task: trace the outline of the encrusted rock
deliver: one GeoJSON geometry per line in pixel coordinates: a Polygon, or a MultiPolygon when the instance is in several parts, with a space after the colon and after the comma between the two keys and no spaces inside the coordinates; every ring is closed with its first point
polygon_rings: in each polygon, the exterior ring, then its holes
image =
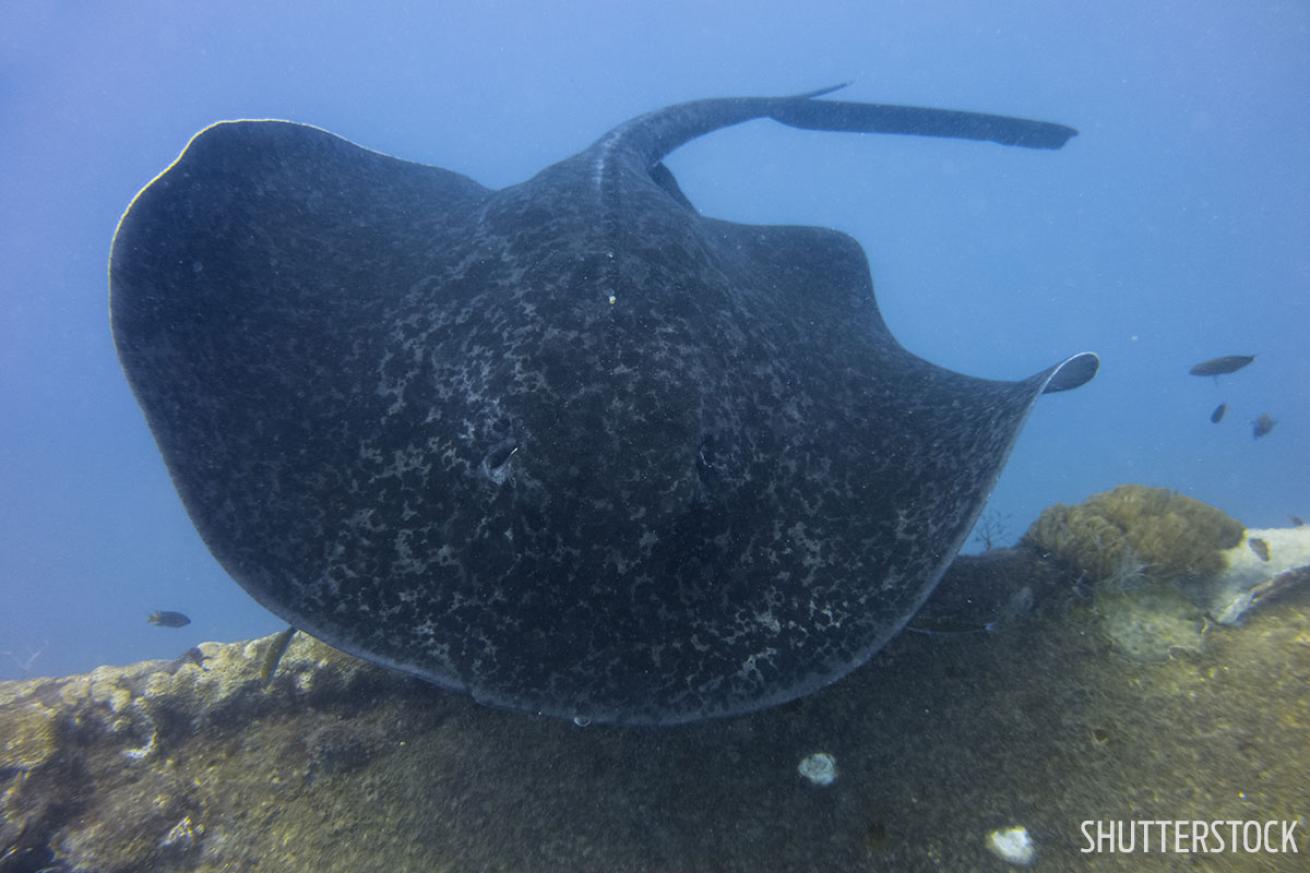
{"type": "Polygon", "coordinates": [[[1146,817],[1221,818],[1292,815],[1310,801],[1310,586],[1274,585],[1297,552],[1278,532],[1251,531],[1214,577],[1262,604],[1241,627],[1208,626],[1192,579],[1151,580],[1149,573],[1119,573],[1106,585],[1061,569],[1032,546],[960,562],[943,582],[943,602],[924,622],[983,632],[902,634],[866,667],[802,700],[744,717],[663,730],[588,727],[498,710],[352,659],[296,633],[273,670],[266,669],[277,638],[202,646],[197,654],[54,679],[0,682],[0,872],[50,870],[108,873],[263,870],[285,873],[356,873],[360,870],[472,870],[666,873],[670,870],[789,873],[871,869],[923,871],[1001,869],[989,853],[988,834],[1017,819],[1041,841],[1040,870],[1083,870],[1087,863],[1068,827],[1087,811],[1129,809],[1146,817]],[[1145,658],[1142,640],[1171,637],[1160,615],[1205,635],[1204,651],[1189,651],[1186,632],[1169,645],[1187,657],[1145,658]],[[840,762],[840,779],[817,791],[797,762],[818,749],[810,764],[840,762]],[[1107,656],[1109,628],[1123,617],[1116,646],[1134,657],[1107,656]]]}
{"type": "Polygon", "coordinates": [[[1242,542],[1223,553],[1224,569],[1213,582],[1207,595],[1207,608],[1215,620],[1223,624],[1239,624],[1252,609],[1295,586],[1310,583],[1310,525],[1283,529],[1254,529],[1246,531],[1242,542]]]}
{"type": "Polygon", "coordinates": [[[1165,489],[1127,485],[1093,496],[1078,506],[1057,505],[1044,511],[1025,536],[1023,544],[1063,562],[1092,591],[1102,630],[1118,649],[1138,661],[1162,660],[1178,653],[1200,652],[1210,623],[1235,624],[1268,598],[1310,578],[1310,528],[1249,531],[1214,507],[1165,489]]]}
{"type": "Polygon", "coordinates": [[[0,697],[0,767],[28,771],[45,763],[57,751],[57,710],[35,700],[18,701],[20,695],[12,693],[0,697]]]}

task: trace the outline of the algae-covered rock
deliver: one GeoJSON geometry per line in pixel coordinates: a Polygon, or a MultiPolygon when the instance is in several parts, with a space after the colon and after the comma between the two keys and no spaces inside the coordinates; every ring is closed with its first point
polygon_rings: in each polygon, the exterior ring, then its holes
{"type": "Polygon", "coordinates": [[[1171,491],[1137,485],[1126,485],[1095,495],[1077,506],[1057,505],[1046,509],[1025,535],[1023,544],[1062,561],[1093,593],[1093,608],[1101,630],[1119,651],[1138,661],[1162,660],[1176,653],[1201,651],[1207,621],[1206,610],[1212,600],[1210,589],[1226,567],[1225,551],[1242,541],[1243,526],[1214,507],[1171,491]]]}
{"type": "Polygon", "coordinates": [[[56,723],[56,710],[38,701],[33,701],[23,706],[9,705],[14,701],[4,699],[15,696],[11,693],[0,697],[0,759],[6,767],[28,771],[45,763],[55,752],[57,747],[56,723]]]}
{"type": "Polygon", "coordinates": [[[1243,537],[1243,525],[1216,508],[1169,490],[1138,485],[1121,485],[1075,506],[1058,504],[1045,510],[1024,536],[1025,543],[1057,557],[1092,581],[1108,579],[1142,567],[1155,580],[1171,582],[1202,581],[1224,568],[1222,552],[1237,545],[1243,537]]]}
{"type": "Polygon", "coordinates": [[[1179,653],[1200,651],[1209,623],[1236,624],[1255,606],[1300,582],[1310,580],[1310,528],[1248,531],[1220,510],[1169,490],[1126,485],[1095,495],[1077,506],[1058,505],[1045,510],[1024,537],[1023,544],[1061,561],[1091,589],[1099,627],[1120,651],[1139,661],[1159,660],[1179,653]]]}
{"type": "Polygon", "coordinates": [[[912,631],[934,634],[997,632],[1011,628],[1026,618],[1039,602],[1067,588],[1065,570],[1033,549],[1003,548],[990,550],[979,555],[962,556],[954,562],[927,602],[914,617],[908,627],[912,631]]]}
{"type": "MultiPolygon", "coordinates": [[[[270,664],[269,648],[286,642],[281,635],[233,644],[206,643],[175,661],[150,661],[123,667],[101,667],[83,675],[0,683],[0,871],[55,869],[56,854],[77,870],[116,871],[193,869],[226,835],[206,832],[214,779],[233,752],[222,749],[249,726],[320,708],[348,709],[344,701],[366,699],[379,690],[401,695],[415,681],[340,653],[304,634],[295,634],[276,664],[270,664]]],[[[371,734],[352,727],[311,726],[295,748],[308,746],[320,772],[344,772],[365,759],[371,734]]],[[[246,752],[242,766],[269,769],[273,761],[246,752]]]]}
{"type": "Polygon", "coordinates": [[[1181,653],[1195,653],[1201,651],[1207,626],[1207,619],[1203,612],[1175,588],[1165,583],[1149,583],[1139,588],[1125,590],[1104,584],[1094,586],[1093,606],[1103,631],[1120,652],[1137,661],[1159,661],[1181,653]]]}
{"type": "Polygon", "coordinates": [[[1246,531],[1242,542],[1222,554],[1224,568],[1213,581],[1206,595],[1206,607],[1211,616],[1221,624],[1236,624],[1242,621],[1252,609],[1298,586],[1310,583],[1310,525],[1282,529],[1254,529],[1246,531]]]}
{"type": "MultiPolygon", "coordinates": [[[[987,848],[987,834],[1019,823],[1035,836],[1045,873],[1140,870],[1141,856],[1089,858],[1081,853],[1077,822],[1125,808],[1148,819],[1296,819],[1310,804],[1310,589],[1301,589],[1239,628],[1214,628],[1209,652],[1144,664],[1112,656],[1087,626],[1087,600],[1039,597],[1031,613],[1001,632],[899,637],[865,669],[802,701],[740,718],[664,730],[589,727],[482,707],[470,699],[323,653],[299,635],[269,684],[247,683],[273,639],[206,647],[204,665],[158,661],[61,679],[0,684],[0,720],[38,703],[53,715],[55,749],[24,757],[32,766],[22,774],[0,759],[0,871],[357,873],[362,870],[495,871],[502,873],[592,873],[897,871],[1000,870],[987,848]],[[113,725],[136,714],[138,687],[160,688],[156,712],[194,712],[194,725],[160,719],[153,751],[133,757],[141,737],[113,725]],[[829,785],[816,785],[797,766],[817,750],[833,757],[840,775],[829,785]],[[172,681],[170,670],[230,673],[172,681]],[[205,694],[225,715],[215,719],[205,710],[205,694]]],[[[1013,554],[970,569],[961,580],[998,579],[999,565],[1022,577],[1025,557],[1013,554]]],[[[1267,856],[1223,857],[1215,870],[1278,870],[1267,856]]]]}
{"type": "MultiPolygon", "coordinates": [[[[279,636],[232,644],[208,643],[176,661],[155,661],[62,678],[0,683],[0,872],[355,873],[362,870],[493,871],[500,873],[584,873],[920,871],[1001,869],[987,847],[988,834],[1020,824],[1040,847],[1036,865],[1046,873],[1139,870],[1142,856],[1083,855],[1077,822],[1125,814],[1152,820],[1297,819],[1310,804],[1310,585],[1292,589],[1241,627],[1207,627],[1201,652],[1188,644],[1199,610],[1175,583],[1123,572],[1088,598],[1086,586],[1035,550],[1022,548],[961,561],[947,572],[939,608],[922,616],[940,627],[983,627],[978,633],[901,634],[866,667],[802,700],[747,716],[660,730],[588,726],[502,711],[342,655],[298,632],[272,665],[279,636]],[[808,781],[797,765],[818,750],[833,758],[840,776],[825,786],[808,781]]],[[[1219,858],[1215,870],[1276,870],[1283,859],[1256,855],[1219,858]]],[[[1269,565],[1287,543],[1271,537],[1269,565]]],[[[1310,852],[1302,818],[1299,852],[1310,852]]]]}

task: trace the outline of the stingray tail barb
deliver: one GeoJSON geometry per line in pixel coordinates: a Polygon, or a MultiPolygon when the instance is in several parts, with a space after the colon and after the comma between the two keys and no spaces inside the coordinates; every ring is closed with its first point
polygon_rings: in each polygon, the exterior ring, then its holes
{"type": "Polygon", "coordinates": [[[1013,117],[945,109],[815,99],[846,87],[845,83],[790,97],[770,98],[719,98],[679,104],[638,117],[612,131],[599,143],[608,150],[634,150],[649,169],[681,145],[709,132],[759,118],[769,118],[794,128],[824,131],[913,135],[976,140],[1029,148],[1059,149],[1078,132],[1073,128],[1060,124],[1013,117]]]}

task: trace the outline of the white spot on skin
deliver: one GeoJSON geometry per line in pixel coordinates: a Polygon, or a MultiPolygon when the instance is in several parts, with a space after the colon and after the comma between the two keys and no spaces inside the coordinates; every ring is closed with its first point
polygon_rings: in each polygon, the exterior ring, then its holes
{"type": "Polygon", "coordinates": [[[894,534],[897,540],[904,541],[913,541],[917,539],[911,529],[910,519],[908,513],[902,509],[898,509],[896,513],[897,518],[896,522],[896,526],[894,534]]]}
{"type": "Polygon", "coordinates": [[[763,650],[750,655],[743,661],[737,675],[744,680],[763,683],[764,678],[757,665],[760,662],[769,662],[778,651],[771,647],[767,647],[763,650]]]}

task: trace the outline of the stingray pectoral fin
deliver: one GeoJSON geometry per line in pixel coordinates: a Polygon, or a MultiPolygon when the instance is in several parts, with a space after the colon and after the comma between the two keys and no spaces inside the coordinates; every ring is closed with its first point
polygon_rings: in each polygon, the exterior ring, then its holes
{"type": "Polygon", "coordinates": [[[1099,370],[1099,358],[1095,353],[1083,352],[1072,356],[1047,370],[1042,376],[1045,380],[1041,393],[1047,394],[1070,390],[1081,386],[1091,380],[1099,370]]]}
{"type": "Polygon", "coordinates": [[[325,531],[359,509],[349,498],[350,477],[360,461],[360,433],[370,421],[406,422],[388,412],[402,396],[410,359],[395,351],[387,314],[460,257],[468,216],[490,192],[457,173],[387,157],[308,125],[270,120],[216,123],[195,135],[174,163],[137,194],[122,218],[113,242],[110,266],[111,322],[119,357],[190,515],[216,557],[257,598],[292,623],[307,611],[277,586],[323,562],[325,531]]]}

